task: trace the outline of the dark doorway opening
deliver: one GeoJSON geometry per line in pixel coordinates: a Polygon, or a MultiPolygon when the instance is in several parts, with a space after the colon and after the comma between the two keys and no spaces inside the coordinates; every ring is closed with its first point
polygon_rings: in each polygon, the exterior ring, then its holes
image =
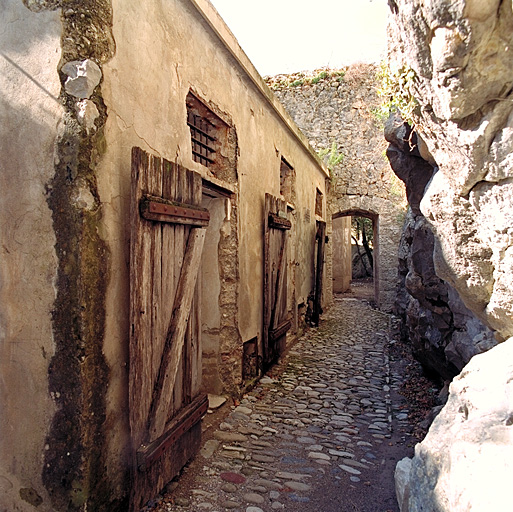
{"type": "Polygon", "coordinates": [[[353,295],[373,301],[375,293],[374,286],[374,223],[372,218],[361,216],[351,216],[351,291],[353,295]]]}

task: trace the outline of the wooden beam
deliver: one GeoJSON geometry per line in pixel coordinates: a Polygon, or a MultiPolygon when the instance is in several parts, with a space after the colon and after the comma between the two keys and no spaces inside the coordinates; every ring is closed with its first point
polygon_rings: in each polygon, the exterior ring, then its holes
{"type": "Polygon", "coordinates": [[[283,230],[290,230],[292,225],[290,220],[289,220],[271,212],[270,212],[268,216],[268,227],[283,230]]]}
{"type": "Polygon", "coordinates": [[[180,361],[192,302],[195,292],[195,287],[199,271],[206,230],[202,228],[192,228],[188,240],[174,301],[174,305],[170,323],[167,334],[158,375],[155,383],[148,421],[148,429],[151,440],[155,440],[163,434],[167,419],[167,413],[173,397],[173,390],[180,361]]]}
{"type": "Polygon", "coordinates": [[[198,396],[191,404],[184,407],[176,417],[171,421],[163,435],[148,445],[141,446],[137,451],[137,462],[139,471],[145,471],[147,467],[160,457],[170,448],[174,445],[179,438],[201,420],[208,410],[208,398],[206,394],[198,396]]]}
{"type": "Polygon", "coordinates": [[[283,322],[276,328],[272,330],[269,334],[270,340],[275,341],[277,340],[286,334],[290,329],[292,325],[292,321],[288,319],[283,322]]]}
{"type": "Polygon", "coordinates": [[[207,209],[164,199],[151,196],[146,196],[141,199],[140,206],[140,215],[147,220],[177,224],[191,225],[200,227],[204,227],[208,226],[210,215],[207,209]]]}

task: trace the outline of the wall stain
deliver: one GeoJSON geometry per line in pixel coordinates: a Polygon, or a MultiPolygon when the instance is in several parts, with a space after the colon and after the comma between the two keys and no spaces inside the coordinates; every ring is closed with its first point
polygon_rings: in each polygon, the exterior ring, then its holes
{"type": "MultiPolygon", "coordinates": [[[[126,503],[110,488],[106,468],[105,398],[108,385],[109,369],[102,350],[105,334],[106,291],[109,274],[109,251],[106,243],[99,235],[102,217],[95,171],[98,161],[103,153],[103,130],[107,117],[107,109],[101,97],[101,83],[89,99],[94,102],[100,114],[95,123],[95,130],[88,132],[79,123],[76,116],[77,98],[67,95],[62,86],[60,99],[65,109],[59,137],[56,144],[56,158],[55,175],[47,185],[47,201],[52,213],[58,261],[57,295],[52,314],[55,353],[49,365],[49,389],[58,409],[53,418],[48,436],[42,477],[55,511],[113,511],[126,509],[126,503]],[[93,199],[92,206],[85,207],[75,200],[79,187],[88,191],[93,199]]],[[[60,66],[72,60],[92,59],[100,66],[114,56],[115,48],[112,32],[112,5],[108,0],[63,0],[56,2],[26,1],[32,10],[61,9],[62,31],[62,57],[60,66]]],[[[66,77],[61,74],[62,84],[66,77]]]]}

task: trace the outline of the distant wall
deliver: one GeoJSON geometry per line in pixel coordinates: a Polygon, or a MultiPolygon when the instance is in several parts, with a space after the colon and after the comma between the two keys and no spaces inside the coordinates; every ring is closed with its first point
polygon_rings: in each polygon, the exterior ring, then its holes
{"type": "MultiPolygon", "coordinates": [[[[339,70],[320,70],[310,73],[300,73],[270,77],[268,83],[316,150],[330,149],[335,142],[338,151],[344,155],[343,162],[335,166],[332,175],[329,214],[333,217],[345,214],[362,214],[375,220],[377,265],[375,271],[376,298],[379,307],[385,311],[391,311],[394,303],[397,283],[397,254],[406,207],[404,186],[391,170],[384,153],[386,146],[383,136],[383,127],[372,111],[381,103],[377,93],[377,66],[359,63],[339,70]]],[[[327,286],[331,286],[335,274],[330,266],[335,244],[329,243],[327,247],[327,286]]]]}

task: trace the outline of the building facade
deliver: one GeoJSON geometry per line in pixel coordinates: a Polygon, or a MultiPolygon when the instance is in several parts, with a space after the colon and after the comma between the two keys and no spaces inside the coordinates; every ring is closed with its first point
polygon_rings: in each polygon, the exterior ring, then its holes
{"type": "Polygon", "coordinates": [[[108,510],[135,510],[167,483],[197,448],[206,392],[238,395],[271,365],[300,331],[309,308],[319,313],[326,224],[326,168],[258,74],[208,0],[65,2],[4,0],[0,34],[1,153],[0,370],[0,509],[21,511],[108,510]]]}

